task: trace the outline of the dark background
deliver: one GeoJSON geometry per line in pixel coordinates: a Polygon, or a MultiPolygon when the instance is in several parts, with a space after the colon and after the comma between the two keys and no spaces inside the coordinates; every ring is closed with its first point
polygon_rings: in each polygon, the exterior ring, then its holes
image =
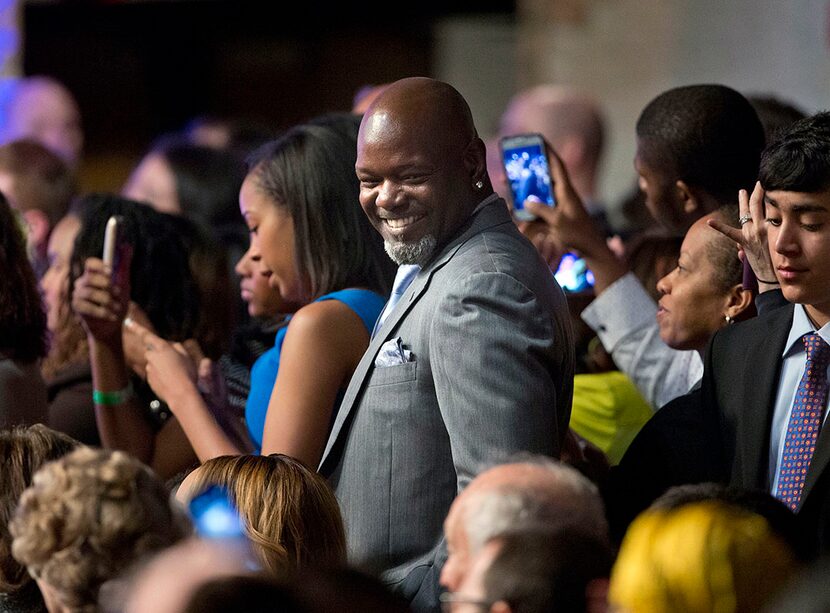
{"type": "Polygon", "coordinates": [[[431,25],[442,17],[470,12],[512,14],[516,3],[497,0],[474,2],[420,2],[410,7],[395,3],[273,2],[183,1],[177,2],[28,4],[25,8],[24,73],[48,74],[65,83],[78,100],[84,120],[86,159],[138,156],[158,134],[181,128],[192,116],[244,117],[274,132],[322,112],[349,109],[355,92],[361,85],[381,83],[406,76],[431,74],[431,25]]]}

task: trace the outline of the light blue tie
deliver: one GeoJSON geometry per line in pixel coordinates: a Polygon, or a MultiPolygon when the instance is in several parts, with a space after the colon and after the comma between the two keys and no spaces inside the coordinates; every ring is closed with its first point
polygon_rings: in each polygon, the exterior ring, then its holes
{"type": "Polygon", "coordinates": [[[393,310],[415,277],[422,268],[418,265],[400,265],[396,274],[391,295],[375,325],[372,334],[373,339],[381,327],[388,316],[393,310]]]}

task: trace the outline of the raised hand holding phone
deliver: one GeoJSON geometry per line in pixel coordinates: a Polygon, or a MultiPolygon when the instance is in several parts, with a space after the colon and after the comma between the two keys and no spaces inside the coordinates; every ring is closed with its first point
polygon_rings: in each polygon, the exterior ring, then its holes
{"type": "MultiPolygon", "coordinates": [[[[583,259],[563,248],[563,241],[549,232],[545,226],[556,215],[555,210],[559,197],[556,192],[560,190],[559,182],[554,173],[554,164],[557,171],[561,169],[561,163],[543,137],[539,134],[524,134],[503,138],[501,142],[503,160],[513,202],[513,215],[521,222],[519,227],[532,242],[554,272],[559,285],[567,291],[578,292],[589,290],[593,285],[593,275],[583,259]]],[[[565,180],[562,187],[569,188],[570,184],[565,180]]]]}
{"type": "MultiPolygon", "coordinates": [[[[553,209],[528,200],[525,204],[525,208],[545,223],[554,240],[585,260],[585,264],[592,274],[593,278],[595,293],[599,294],[608,286],[626,273],[628,269],[609,248],[604,235],[594,223],[569,181],[566,170],[561,160],[551,148],[547,147],[547,154],[550,165],[557,206],[553,209]]],[[[571,266],[582,266],[582,262],[572,261],[571,266]]],[[[585,273],[587,279],[587,269],[585,273]]]]}
{"type": "Polygon", "coordinates": [[[129,304],[130,285],[129,272],[132,256],[132,247],[124,238],[119,218],[114,216],[108,222],[104,238],[104,246],[101,259],[95,258],[86,258],[82,275],[75,280],[72,301],[73,310],[79,315],[89,335],[98,340],[121,338],[121,323],[126,315],[129,304]]]}

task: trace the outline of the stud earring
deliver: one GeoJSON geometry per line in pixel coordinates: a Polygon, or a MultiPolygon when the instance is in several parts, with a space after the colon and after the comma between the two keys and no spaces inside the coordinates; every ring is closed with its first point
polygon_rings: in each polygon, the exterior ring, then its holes
{"type": "Polygon", "coordinates": [[[734,324],[735,322],[735,320],[728,314],[725,315],[725,320],[728,325],[730,324],[734,324]]]}
{"type": "Polygon", "coordinates": [[[475,182],[474,187],[479,190],[481,190],[482,189],[484,185],[482,181],[481,180],[477,180],[479,181],[475,182]]]}

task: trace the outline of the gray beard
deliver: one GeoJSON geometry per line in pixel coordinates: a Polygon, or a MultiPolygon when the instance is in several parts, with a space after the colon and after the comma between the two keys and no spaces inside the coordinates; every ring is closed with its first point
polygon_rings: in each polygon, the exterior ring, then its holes
{"type": "Polygon", "coordinates": [[[384,241],[384,248],[389,257],[398,265],[406,265],[415,264],[421,266],[427,263],[434,253],[437,247],[437,241],[435,237],[431,235],[427,235],[414,242],[398,242],[384,241]]]}

